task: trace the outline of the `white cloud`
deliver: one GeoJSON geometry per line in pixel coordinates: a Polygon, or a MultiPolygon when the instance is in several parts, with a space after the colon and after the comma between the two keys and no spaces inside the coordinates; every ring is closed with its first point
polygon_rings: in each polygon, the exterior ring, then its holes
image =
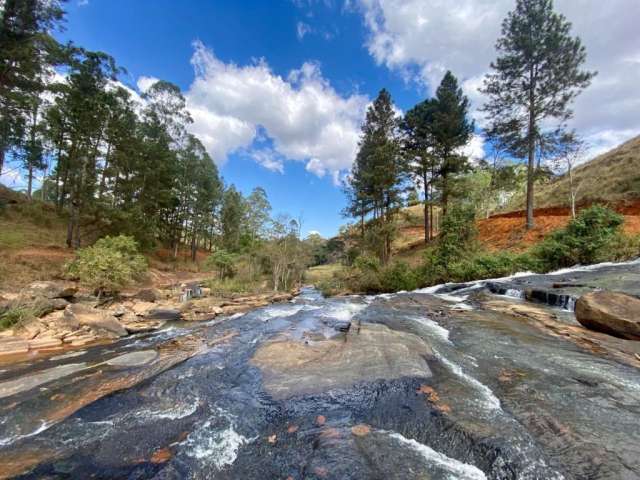
{"type": "Polygon", "coordinates": [[[264,148],[262,149],[255,149],[250,151],[249,154],[257,163],[269,170],[283,174],[284,172],[284,165],[282,156],[277,153],[277,152],[270,148],[264,148]]]}
{"type": "Polygon", "coordinates": [[[159,79],[154,77],[148,76],[142,76],[137,79],[137,80],[136,84],[138,88],[138,89],[141,93],[145,93],[152,85],[156,83],[159,79]]]}
{"type": "Polygon", "coordinates": [[[307,169],[320,176],[329,173],[337,179],[339,172],[349,168],[356,154],[361,122],[369,100],[365,96],[354,94],[346,97],[339,95],[322,75],[318,64],[307,62],[284,78],[272,72],[264,59],[244,66],[223,62],[201,43],[196,41],[192,63],[197,75],[186,94],[187,104],[194,120],[191,130],[201,139],[216,162],[222,164],[230,152],[248,148],[258,136],[261,127],[273,141],[273,149],[278,155],[276,163],[266,162],[273,169],[278,170],[284,159],[305,162],[307,169]]]}
{"type": "MultiPolygon", "coordinates": [[[[484,100],[478,90],[482,84],[482,79],[495,55],[494,44],[500,33],[501,21],[514,6],[513,0],[364,0],[356,0],[369,32],[367,48],[376,62],[398,72],[408,81],[416,81],[433,91],[448,68],[461,80],[465,91],[472,101],[474,119],[483,120],[476,110],[484,100]]],[[[640,16],[640,3],[636,0],[610,0],[606,2],[595,2],[591,0],[556,0],[555,5],[574,25],[573,32],[581,37],[587,49],[587,68],[600,72],[591,86],[579,96],[575,104],[575,118],[571,124],[582,134],[604,150],[621,141],[640,132],[640,92],[640,36],[637,32],[637,20],[640,16]]]]}
{"type": "Polygon", "coordinates": [[[89,0],[78,0],[77,4],[80,8],[81,7],[89,5],[89,0]]]}
{"type": "Polygon", "coordinates": [[[296,31],[298,39],[301,40],[305,37],[305,35],[313,31],[310,25],[306,23],[299,21],[296,26],[296,31]]]}

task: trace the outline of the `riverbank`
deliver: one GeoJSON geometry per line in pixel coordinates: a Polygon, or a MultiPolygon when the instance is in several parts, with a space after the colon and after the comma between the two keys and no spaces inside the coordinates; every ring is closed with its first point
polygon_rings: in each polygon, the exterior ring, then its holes
{"type": "Polygon", "coordinates": [[[299,291],[246,294],[230,294],[223,297],[212,295],[200,280],[178,285],[165,283],[164,288],[147,288],[129,291],[111,298],[99,299],[85,292],[79,292],[74,283],[49,281],[32,283],[17,293],[5,293],[0,298],[0,313],[5,313],[5,318],[15,315],[23,316],[12,326],[0,331],[0,365],[18,362],[40,356],[57,355],[61,352],[112,342],[129,336],[156,331],[176,322],[212,321],[218,316],[228,316],[271,304],[291,300],[299,291]]]}
{"type": "MultiPolygon", "coordinates": [[[[183,322],[173,327],[46,359],[36,358],[0,369],[0,477],[31,479],[49,476],[152,479],[173,478],[259,479],[266,478],[416,479],[486,479],[547,478],[640,479],[640,434],[634,427],[640,420],[640,371],[614,352],[640,343],[622,339],[592,343],[598,336],[580,326],[570,310],[494,292],[477,284],[447,285],[421,291],[325,299],[310,288],[290,302],[260,307],[240,315],[225,315],[211,322],[183,322]],[[567,334],[580,332],[590,341],[582,343],[567,334]]],[[[617,277],[620,283],[639,273],[637,265],[624,265],[531,278],[494,279],[496,283],[534,288],[575,277],[584,283],[617,277]]]]}

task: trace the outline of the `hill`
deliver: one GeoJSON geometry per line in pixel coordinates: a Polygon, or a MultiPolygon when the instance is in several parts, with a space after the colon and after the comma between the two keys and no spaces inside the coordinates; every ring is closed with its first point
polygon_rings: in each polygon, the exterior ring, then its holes
{"type": "MultiPolygon", "coordinates": [[[[31,281],[57,279],[62,277],[65,264],[74,257],[74,250],[66,247],[67,216],[63,213],[59,213],[53,205],[36,200],[29,202],[24,194],[0,185],[0,288],[4,291],[18,291],[31,281]]],[[[147,254],[150,266],[148,283],[153,285],[177,283],[202,277],[200,265],[207,255],[199,250],[196,262],[191,262],[187,247],[181,251],[177,259],[172,259],[172,253],[163,248],[159,248],[147,254]]],[[[86,243],[91,243],[95,238],[86,237],[86,243]]]]}
{"type": "MultiPolygon", "coordinates": [[[[574,169],[574,183],[577,187],[577,205],[583,205],[598,202],[603,202],[609,204],[617,204],[640,199],[640,135],[609,151],[579,166],[574,169]]],[[[535,208],[564,207],[569,206],[570,200],[569,177],[565,174],[547,183],[536,185],[535,198],[535,208]]],[[[523,198],[519,198],[511,204],[511,211],[524,209],[525,205],[523,198]]]]}

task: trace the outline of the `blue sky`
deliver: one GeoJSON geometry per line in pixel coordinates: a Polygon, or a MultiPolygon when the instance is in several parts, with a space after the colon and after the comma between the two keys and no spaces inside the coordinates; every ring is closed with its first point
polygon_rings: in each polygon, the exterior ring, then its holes
{"type": "MultiPolygon", "coordinates": [[[[389,88],[401,108],[409,107],[420,99],[420,88],[406,84],[398,74],[376,64],[367,51],[365,44],[366,31],[361,16],[353,11],[345,11],[342,4],[319,3],[310,5],[284,1],[192,1],[178,2],[171,0],[91,0],[86,6],[75,2],[68,5],[67,29],[59,38],[72,41],[86,48],[104,51],[112,55],[129,72],[121,80],[135,88],[138,77],[150,77],[170,80],[187,92],[194,79],[194,67],[189,63],[194,52],[193,41],[200,40],[221,62],[247,66],[261,58],[267,63],[273,74],[284,78],[307,62],[317,62],[322,76],[340,96],[347,97],[356,93],[373,99],[381,87],[389,88]]],[[[344,205],[344,195],[329,173],[320,176],[305,169],[305,159],[288,160],[283,156],[282,171],[271,170],[257,163],[248,151],[229,152],[226,159],[216,158],[225,181],[234,184],[247,194],[258,184],[265,188],[275,212],[284,212],[303,217],[303,231],[318,231],[325,236],[332,236],[345,221],[339,214],[344,205]]],[[[261,144],[274,144],[269,139],[261,144]]]]}
{"type": "MultiPolygon", "coordinates": [[[[304,218],[303,232],[318,231],[325,236],[332,236],[346,220],[339,215],[345,200],[338,183],[355,158],[360,125],[367,105],[383,87],[388,89],[400,110],[406,110],[424,98],[450,68],[471,100],[472,114],[480,130],[486,120],[477,112],[484,99],[478,90],[495,54],[494,46],[502,21],[516,0],[136,0],[69,0],[66,32],[59,35],[62,40],[72,40],[84,48],[109,52],[128,72],[120,81],[141,92],[157,78],[176,83],[184,93],[194,120],[191,130],[202,140],[226,179],[248,194],[257,185],[265,188],[276,213],[285,212],[304,218]]],[[[585,159],[605,151],[640,133],[640,36],[637,32],[640,4],[639,0],[555,0],[554,6],[573,23],[573,33],[580,36],[587,49],[587,68],[600,72],[589,88],[577,98],[572,126],[584,137],[590,147],[585,159]]],[[[477,158],[485,153],[481,135],[475,135],[466,152],[477,158]]],[[[4,172],[0,181],[19,188],[25,182],[15,170],[4,172]]]]}

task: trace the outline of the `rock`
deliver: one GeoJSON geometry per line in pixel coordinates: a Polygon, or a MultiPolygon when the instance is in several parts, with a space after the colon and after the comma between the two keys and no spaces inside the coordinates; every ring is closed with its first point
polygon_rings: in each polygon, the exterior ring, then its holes
{"type": "Polygon", "coordinates": [[[206,287],[202,287],[201,290],[201,296],[203,297],[207,297],[211,296],[211,289],[206,287]]]}
{"type": "Polygon", "coordinates": [[[78,290],[75,286],[73,286],[59,282],[45,281],[33,282],[23,291],[23,295],[33,297],[31,298],[42,297],[50,299],[65,299],[73,297],[78,290]]]}
{"type": "Polygon", "coordinates": [[[143,316],[147,314],[147,312],[155,308],[157,306],[153,303],[144,301],[145,302],[136,302],[131,305],[131,308],[133,312],[137,315],[139,315],[143,316]]]}
{"type": "Polygon", "coordinates": [[[369,425],[363,424],[359,424],[352,427],[351,430],[354,436],[363,437],[367,435],[371,432],[371,429],[369,425]]]}
{"type": "Polygon", "coordinates": [[[122,317],[120,320],[126,329],[130,334],[150,332],[160,328],[167,322],[164,320],[155,320],[144,317],[139,317],[131,313],[129,313],[122,317]]]}
{"type": "Polygon", "coordinates": [[[28,342],[24,340],[12,339],[4,339],[0,341],[0,357],[7,355],[23,354],[29,352],[29,346],[28,342]]]}
{"type": "Polygon", "coordinates": [[[150,288],[148,289],[143,289],[137,292],[133,297],[133,298],[147,302],[154,302],[158,301],[161,297],[160,293],[154,289],[150,288]]]}
{"type": "Polygon", "coordinates": [[[115,316],[117,318],[121,317],[129,313],[128,309],[122,305],[118,305],[116,306],[110,310],[111,315],[115,316]]]}
{"type": "Polygon", "coordinates": [[[178,309],[164,308],[156,308],[147,312],[145,316],[144,315],[145,320],[175,321],[180,320],[182,316],[182,312],[178,309]]]}
{"type": "Polygon", "coordinates": [[[28,342],[30,350],[48,349],[52,348],[61,347],[63,343],[62,340],[56,338],[50,337],[45,337],[41,338],[37,338],[28,342]]]}
{"type": "Polygon", "coordinates": [[[621,293],[605,291],[599,291],[585,294],[577,300],[575,312],[576,318],[581,324],[589,329],[605,333],[621,338],[632,340],[640,340],[640,299],[621,293]]]}
{"type": "Polygon", "coordinates": [[[112,315],[104,311],[94,309],[81,304],[70,304],[65,311],[65,316],[76,320],[81,325],[85,325],[94,330],[102,330],[118,337],[122,337],[128,335],[127,331],[121,323],[112,315]]]}

